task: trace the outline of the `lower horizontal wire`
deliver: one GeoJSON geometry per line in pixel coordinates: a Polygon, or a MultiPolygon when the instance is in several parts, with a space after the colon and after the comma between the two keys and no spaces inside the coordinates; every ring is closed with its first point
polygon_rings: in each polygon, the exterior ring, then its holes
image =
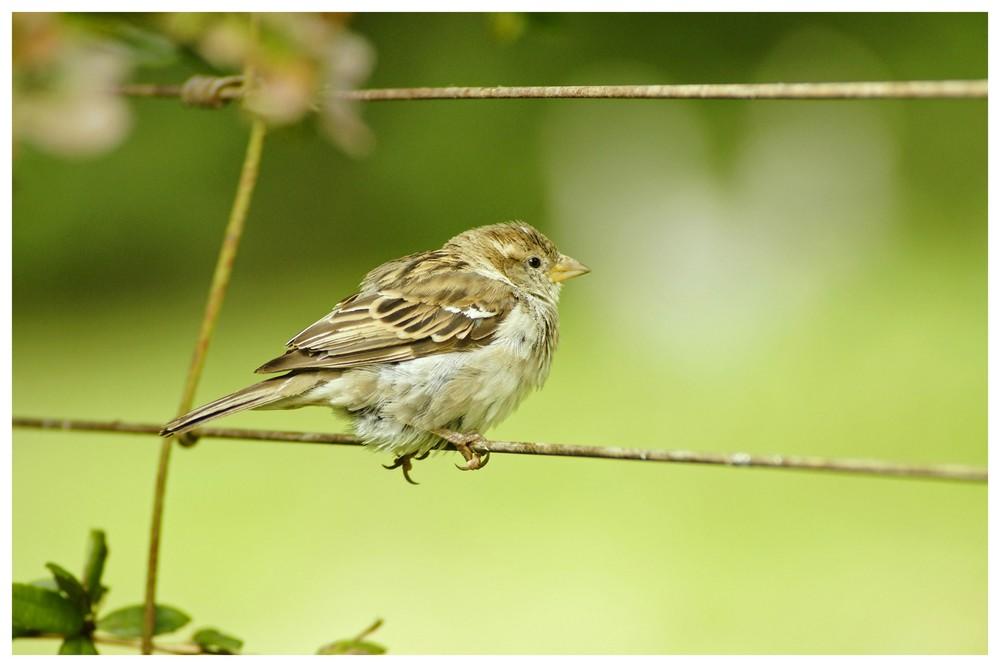
{"type": "MultiPolygon", "coordinates": [[[[987,470],[982,467],[957,464],[914,464],[862,459],[839,459],[809,456],[757,455],[746,453],[712,453],[677,450],[654,450],[603,446],[505,441],[487,441],[487,444],[471,446],[479,453],[499,453],[699,464],[860,474],[888,477],[936,479],[985,483],[989,480],[987,470]]],[[[207,427],[190,431],[194,437],[318,444],[363,446],[362,442],[353,435],[345,434],[207,427]]],[[[157,424],[127,422],[50,418],[13,417],[13,427],[50,430],[102,432],[157,435],[162,427],[157,424]]]]}

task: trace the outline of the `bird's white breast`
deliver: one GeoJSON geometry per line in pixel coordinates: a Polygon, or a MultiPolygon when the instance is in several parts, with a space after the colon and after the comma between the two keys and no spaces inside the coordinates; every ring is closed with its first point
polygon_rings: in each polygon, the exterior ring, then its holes
{"type": "Polygon", "coordinates": [[[421,432],[443,428],[469,432],[482,432],[508,416],[531,390],[541,386],[548,376],[557,328],[554,308],[544,313],[547,319],[532,312],[533,305],[520,303],[507,314],[491,343],[477,349],[432,355],[402,362],[352,370],[314,392],[310,399],[356,412],[358,433],[363,439],[386,444],[398,451],[405,441],[424,443],[427,437],[421,432]]]}

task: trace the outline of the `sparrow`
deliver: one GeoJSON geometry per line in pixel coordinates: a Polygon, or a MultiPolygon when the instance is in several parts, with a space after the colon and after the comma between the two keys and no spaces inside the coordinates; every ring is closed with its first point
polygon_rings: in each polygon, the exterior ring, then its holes
{"type": "Polygon", "coordinates": [[[411,461],[423,459],[433,450],[452,445],[465,457],[461,470],[476,470],[487,464],[488,453],[481,459],[470,446],[487,443],[481,434],[507,417],[530,391],[541,387],[547,378],[559,336],[557,308],[562,282],[589,272],[584,264],[559,252],[554,244],[535,228],[518,220],[474,228],[455,236],[437,250],[416,253],[384,263],[366,274],[357,292],[336,304],[331,312],[290,339],[285,352],[256,369],[256,373],[280,374],[208,403],[166,424],[160,435],[180,435],[208,421],[245,410],[325,406],[349,417],[357,436],[368,446],[396,457],[389,469],[400,468],[410,484],[411,461]]]}

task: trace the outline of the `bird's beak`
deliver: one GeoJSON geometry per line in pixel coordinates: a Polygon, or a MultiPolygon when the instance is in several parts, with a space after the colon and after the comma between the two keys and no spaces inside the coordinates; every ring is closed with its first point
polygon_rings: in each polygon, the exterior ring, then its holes
{"type": "Polygon", "coordinates": [[[566,255],[560,255],[558,262],[549,270],[549,277],[553,282],[558,283],[587,273],[591,270],[580,262],[566,255]]]}

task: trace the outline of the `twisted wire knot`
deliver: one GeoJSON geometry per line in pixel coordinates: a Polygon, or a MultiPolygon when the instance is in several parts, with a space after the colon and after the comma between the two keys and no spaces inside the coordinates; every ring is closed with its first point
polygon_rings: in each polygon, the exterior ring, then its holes
{"type": "Polygon", "coordinates": [[[186,105],[207,108],[218,108],[239,96],[239,91],[243,88],[244,77],[239,75],[219,77],[196,75],[189,78],[182,86],[180,92],[181,101],[186,105]]]}

